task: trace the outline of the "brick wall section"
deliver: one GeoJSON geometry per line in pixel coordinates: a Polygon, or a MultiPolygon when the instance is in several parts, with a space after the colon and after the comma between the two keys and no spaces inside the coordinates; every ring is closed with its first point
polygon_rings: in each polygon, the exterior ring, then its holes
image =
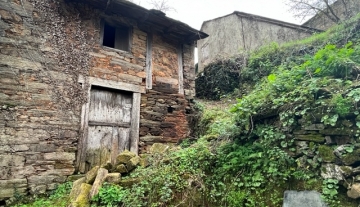
{"type": "Polygon", "coordinates": [[[153,67],[153,75],[156,76],[170,78],[178,79],[178,62],[177,47],[178,43],[176,41],[172,41],[160,36],[161,35],[154,35],[153,40],[153,53],[152,57],[153,67]]]}
{"type": "MultiPolygon", "coordinates": [[[[135,26],[132,33],[132,43],[131,52],[125,52],[100,46],[100,12],[85,5],[69,5],[61,1],[6,0],[0,2],[0,135],[0,201],[11,197],[15,194],[42,193],[55,188],[57,183],[64,182],[75,170],[75,156],[78,142],[82,135],[80,128],[81,106],[88,100],[87,88],[83,89],[77,81],[79,74],[103,79],[130,83],[145,86],[145,67],[147,34],[141,31],[135,26]]],[[[183,45],[184,85],[186,96],[178,93],[178,84],[164,79],[157,81],[155,75],[153,89],[142,95],[140,133],[141,153],[153,142],[175,142],[187,136],[189,129],[187,119],[194,86],[193,46],[183,45]]],[[[159,58],[158,65],[164,60],[169,62],[164,64],[173,74],[168,75],[177,80],[178,70],[174,52],[178,42],[167,41],[162,45],[161,38],[157,38],[158,49],[153,56],[159,58]]]]}
{"type": "Polygon", "coordinates": [[[153,56],[154,70],[153,77],[154,81],[152,90],[147,90],[147,93],[142,95],[141,108],[140,133],[140,152],[145,153],[152,143],[175,143],[189,135],[188,114],[191,103],[189,102],[193,98],[194,88],[190,89],[192,84],[194,87],[194,80],[193,51],[191,46],[184,46],[182,53],[183,58],[184,86],[189,95],[179,94],[178,75],[178,52],[179,42],[168,40],[158,35],[154,35],[154,43],[153,56]]]}
{"type": "MultiPolygon", "coordinates": [[[[138,85],[144,85],[146,75],[145,71],[146,49],[146,44],[147,34],[143,32],[136,28],[134,28],[132,34],[132,43],[131,52],[128,52],[114,49],[100,46],[100,33],[98,33],[94,39],[99,40],[98,44],[94,44],[92,52],[89,53],[91,57],[92,62],[92,66],[90,69],[90,76],[100,78],[107,80],[119,81],[124,82],[130,83],[138,85]]],[[[100,31],[100,26],[98,23],[97,27],[88,27],[87,29],[91,31],[100,31]]],[[[94,25],[99,22],[99,19],[94,18],[94,25]]]]}

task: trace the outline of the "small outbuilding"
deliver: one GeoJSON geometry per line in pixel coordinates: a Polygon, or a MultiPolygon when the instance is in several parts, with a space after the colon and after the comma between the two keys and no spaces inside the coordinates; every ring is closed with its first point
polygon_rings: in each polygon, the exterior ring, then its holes
{"type": "Polygon", "coordinates": [[[281,44],[291,41],[305,38],[316,32],[321,31],[306,26],[302,26],[265,17],[237,11],[230,14],[203,22],[201,29],[201,31],[209,34],[209,38],[198,40],[198,71],[201,72],[208,64],[213,62],[220,58],[229,58],[239,54],[249,52],[267,44],[274,42],[281,44]]]}

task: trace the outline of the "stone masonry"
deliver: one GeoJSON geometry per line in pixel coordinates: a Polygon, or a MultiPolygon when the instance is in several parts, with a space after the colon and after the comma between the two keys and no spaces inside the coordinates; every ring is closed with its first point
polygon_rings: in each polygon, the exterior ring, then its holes
{"type": "MultiPolygon", "coordinates": [[[[79,76],[98,78],[105,81],[112,81],[135,85],[145,89],[147,74],[146,68],[147,44],[149,32],[139,28],[136,20],[102,10],[81,2],[46,0],[1,0],[0,6],[0,202],[17,195],[42,193],[55,188],[57,184],[66,181],[68,176],[77,171],[76,156],[79,140],[84,136],[81,127],[82,107],[88,100],[89,83],[78,83],[79,76]],[[131,50],[128,52],[105,47],[100,44],[102,18],[113,19],[132,28],[131,37],[131,50]]],[[[183,42],[174,38],[168,38],[158,31],[153,31],[153,48],[152,52],[153,72],[151,76],[153,81],[151,89],[147,89],[141,94],[139,142],[140,152],[145,152],[151,144],[159,142],[177,142],[189,134],[188,116],[191,111],[191,100],[194,94],[194,80],[193,43],[183,42]],[[183,93],[179,89],[180,83],[178,61],[179,44],[181,51],[183,71],[183,93]]]]}

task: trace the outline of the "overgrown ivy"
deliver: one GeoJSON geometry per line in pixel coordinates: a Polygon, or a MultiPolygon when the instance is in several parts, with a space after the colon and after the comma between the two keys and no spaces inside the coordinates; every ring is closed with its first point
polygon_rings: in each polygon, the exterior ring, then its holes
{"type": "Polygon", "coordinates": [[[234,89],[239,87],[239,70],[242,64],[243,58],[235,58],[237,59],[220,60],[215,63],[211,64],[205,68],[203,72],[199,74],[197,78],[195,83],[196,95],[199,98],[205,98],[211,100],[219,100],[221,97],[234,91],[234,89]]]}
{"type": "Polygon", "coordinates": [[[306,56],[304,63],[290,67],[286,65],[282,65],[275,67],[270,75],[260,83],[252,93],[240,99],[232,111],[237,113],[238,124],[246,130],[251,130],[254,119],[260,116],[265,116],[275,110],[279,113],[283,126],[291,126],[294,122],[296,116],[303,115],[310,111],[326,111],[322,119],[325,124],[333,125],[336,120],[329,122],[329,116],[334,117],[345,116],[351,113],[357,113],[357,103],[359,99],[357,92],[359,90],[357,82],[353,82],[350,80],[356,80],[360,71],[360,47],[350,42],[340,49],[334,45],[328,45],[316,52],[314,56],[306,56]]]}

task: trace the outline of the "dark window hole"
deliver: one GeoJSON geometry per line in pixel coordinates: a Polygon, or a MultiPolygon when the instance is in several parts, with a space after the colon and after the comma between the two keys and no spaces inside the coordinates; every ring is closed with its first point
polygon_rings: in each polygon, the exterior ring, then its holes
{"type": "Polygon", "coordinates": [[[104,32],[103,41],[103,45],[108,47],[115,48],[115,40],[116,28],[109,25],[105,23],[104,26],[104,32]]]}
{"type": "Polygon", "coordinates": [[[167,109],[168,113],[173,113],[174,109],[174,108],[170,106],[169,105],[167,109]]]}
{"type": "Polygon", "coordinates": [[[103,45],[107,47],[113,48],[121,50],[128,51],[130,50],[130,29],[127,27],[123,26],[119,26],[115,27],[110,25],[106,23],[104,23],[103,34],[103,45]]]}

